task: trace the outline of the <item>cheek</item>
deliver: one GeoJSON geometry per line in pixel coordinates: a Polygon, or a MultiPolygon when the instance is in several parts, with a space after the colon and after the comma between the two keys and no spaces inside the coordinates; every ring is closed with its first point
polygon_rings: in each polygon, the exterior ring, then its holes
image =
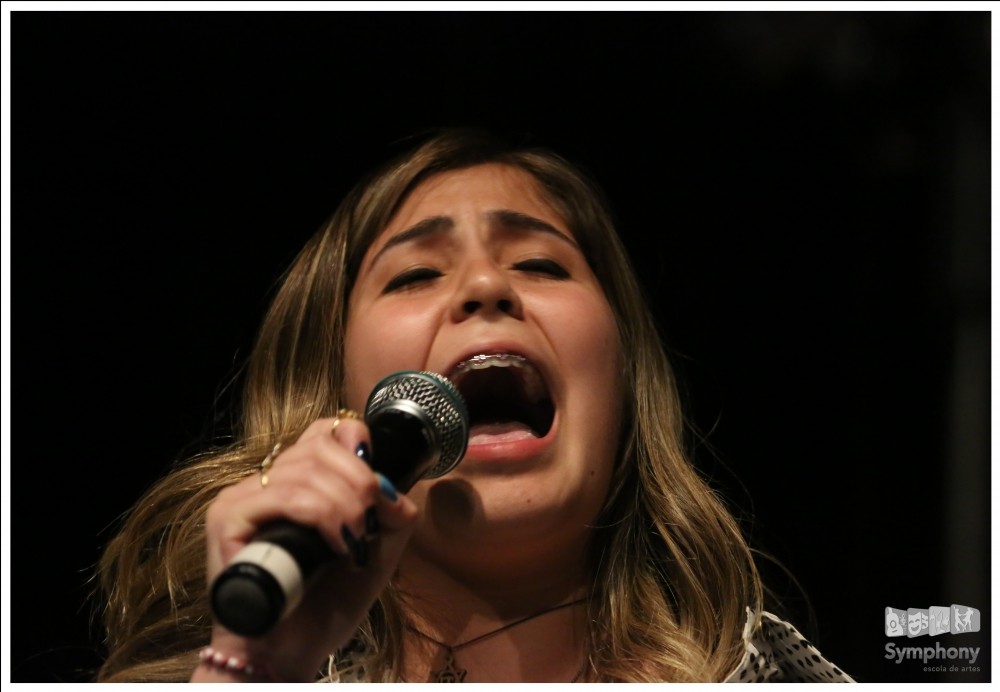
{"type": "Polygon", "coordinates": [[[580,312],[581,323],[576,326],[577,340],[572,344],[575,363],[571,364],[578,369],[580,380],[584,385],[583,390],[576,393],[586,405],[585,421],[590,448],[587,457],[605,459],[609,463],[599,465],[596,475],[603,477],[609,474],[614,464],[613,458],[617,449],[621,425],[622,405],[624,393],[622,377],[622,357],[616,321],[609,306],[602,301],[599,309],[592,306],[588,312],[580,312]]]}
{"type": "Polygon", "coordinates": [[[424,368],[428,351],[432,342],[433,333],[430,316],[417,310],[377,309],[369,308],[348,316],[345,340],[345,391],[347,404],[356,410],[363,406],[375,384],[385,376],[400,370],[420,370],[424,368]]]}
{"type": "Polygon", "coordinates": [[[602,455],[612,454],[616,448],[624,392],[622,377],[622,357],[616,320],[609,305],[602,297],[598,300],[591,296],[587,300],[579,299],[550,307],[547,332],[569,386],[568,411],[574,412],[571,417],[574,424],[584,428],[575,434],[595,451],[599,448],[602,455]]]}
{"type": "Polygon", "coordinates": [[[586,300],[580,299],[552,307],[548,321],[550,325],[549,333],[561,356],[569,366],[581,369],[574,372],[602,379],[608,384],[617,379],[621,357],[616,321],[610,307],[603,299],[598,300],[591,297],[586,300]]]}

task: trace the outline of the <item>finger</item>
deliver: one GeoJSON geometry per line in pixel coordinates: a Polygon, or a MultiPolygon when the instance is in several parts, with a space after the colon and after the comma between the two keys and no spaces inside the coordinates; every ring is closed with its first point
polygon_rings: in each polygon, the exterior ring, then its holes
{"type": "Polygon", "coordinates": [[[377,507],[377,512],[382,531],[386,533],[401,531],[412,527],[416,522],[419,512],[417,505],[403,494],[398,492],[389,479],[379,473],[375,474],[379,490],[379,501],[377,507]]]}
{"type": "MultiPolygon", "coordinates": [[[[376,506],[379,501],[378,481],[367,464],[369,457],[366,426],[360,420],[342,419],[337,431],[333,430],[332,419],[322,419],[311,424],[297,442],[275,456],[269,469],[266,491],[257,475],[221,492],[213,506],[213,514],[222,518],[210,524],[219,527],[213,531],[222,547],[219,556],[223,563],[253,538],[261,526],[276,519],[284,519],[316,528],[337,553],[353,555],[359,564],[365,563],[365,536],[377,534],[380,524],[376,506]],[[355,448],[352,454],[347,445],[355,448]]],[[[405,520],[390,517],[391,525],[405,525],[405,520]]],[[[405,516],[405,504],[400,516],[405,516]]]]}
{"type": "Polygon", "coordinates": [[[262,481],[261,472],[227,488],[217,496],[216,502],[224,499],[232,501],[256,495],[264,488],[271,489],[276,485],[292,484],[307,487],[314,484],[320,491],[325,485],[336,486],[346,482],[365,502],[366,506],[375,505],[378,495],[377,484],[369,467],[365,462],[367,448],[363,446],[360,455],[347,450],[330,435],[315,435],[310,439],[293,444],[274,456],[267,471],[267,484],[262,481]]]}
{"type": "Polygon", "coordinates": [[[371,461],[371,443],[370,432],[367,426],[362,420],[340,418],[336,426],[331,426],[330,431],[334,440],[339,444],[350,451],[369,466],[371,461]]]}
{"type": "Polygon", "coordinates": [[[293,475],[290,468],[285,477],[275,473],[275,481],[264,489],[257,487],[248,492],[221,494],[218,500],[210,507],[207,527],[219,545],[220,558],[224,564],[259,532],[264,525],[280,519],[316,529],[335,552],[346,556],[357,550],[352,539],[364,535],[366,509],[377,501],[378,486],[372,474],[368,472],[370,488],[361,491],[341,475],[308,459],[296,464],[297,472],[293,475]]]}
{"type": "Polygon", "coordinates": [[[298,443],[323,435],[332,435],[348,448],[354,450],[359,442],[363,440],[368,441],[367,428],[362,417],[355,412],[342,409],[338,416],[318,419],[309,425],[298,439],[298,443]]]}
{"type": "MultiPolygon", "coordinates": [[[[364,421],[358,418],[339,416],[335,418],[319,419],[310,425],[303,433],[296,444],[308,443],[312,444],[323,443],[331,439],[369,466],[371,462],[371,444],[370,433],[364,421]]],[[[357,465],[355,480],[360,483],[367,484],[368,479],[361,471],[362,467],[357,465]]]]}

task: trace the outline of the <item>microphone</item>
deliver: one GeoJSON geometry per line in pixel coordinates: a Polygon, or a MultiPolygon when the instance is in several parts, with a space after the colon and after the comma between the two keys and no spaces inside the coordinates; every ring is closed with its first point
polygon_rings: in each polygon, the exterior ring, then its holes
{"type": "MultiPolygon", "coordinates": [[[[469,427],[469,413],[461,396],[448,378],[433,372],[401,371],[386,377],[375,386],[366,403],[365,420],[371,435],[373,469],[388,478],[399,491],[406,493],[419,479],[439,477],[451,471],[461,460],[466,450],[469,427]]],[[[315,529],[303,527],[288,521],[277,521],[263,527],[216,578],[211,589],[211,605],[217,620],[230,631],[246,637],[262,637],[301,599],[306,579],[323,563],[334,557],[335,553],[315,529]]]]}

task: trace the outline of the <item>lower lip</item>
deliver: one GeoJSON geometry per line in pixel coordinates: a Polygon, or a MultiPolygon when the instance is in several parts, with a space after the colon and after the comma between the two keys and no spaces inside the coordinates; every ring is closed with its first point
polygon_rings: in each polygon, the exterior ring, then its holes
{"type": "Polygon", "coordinates": [[[551,443],[555,426],[554,421],[545,437],[537,437],[525,432],[508,431],[492,434],[488,431],[472,431],[465,456],[465,461],[510,462],[528,460],[537,457],[545,451],[551,443]]]}

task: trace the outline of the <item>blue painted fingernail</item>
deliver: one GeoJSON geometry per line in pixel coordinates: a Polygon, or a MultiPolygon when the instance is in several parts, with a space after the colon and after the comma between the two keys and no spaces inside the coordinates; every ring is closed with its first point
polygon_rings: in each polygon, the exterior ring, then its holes
{"type": "Polygon", "coordinates": [[[398,496],[397,490],[394,486],[384,475],[377,473],[377,475],[380,491],[384,497],[394,502],[397,500],[398,496]]]}
{"type": "Polygon", "coordinates": [[[357,445],[355,452],[357,457],[364,461],[365,463],[370,465],[371,454],[369,445],[365,442],[362,442],[357,445]]]}

